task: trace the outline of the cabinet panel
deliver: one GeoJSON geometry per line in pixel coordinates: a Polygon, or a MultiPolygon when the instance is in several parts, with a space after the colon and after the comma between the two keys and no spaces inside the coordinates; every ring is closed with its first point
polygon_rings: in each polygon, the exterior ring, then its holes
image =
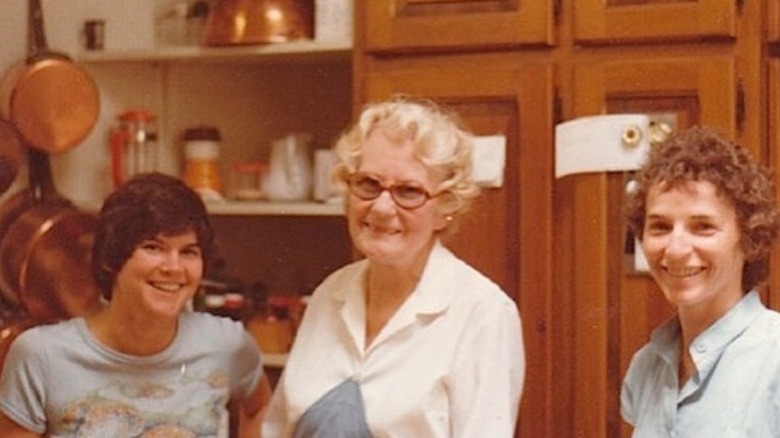
{"type": "Polygon", "coordinates": [[[579,42],[606,43],[619,41],[626,42],[690,40],[708,37],[735,37],[736,27],[738,9],[734,0],[694,0],[690,1],[672,0],[654,0],[650,1],[630,0],[578,0],[573,2],[574,24],[574,39],[579,42]]]}
{"type": "Polygon", "coordinates": [[[780,41],[780,4],[776,1],[771,0],[766,2],[767,12],[765,16],[767,21],[766,25],[767,33],[767,39],[770,41],[780,41]]]}
{"type": "MultiPolygon", "coordinates": [[[[573,236],[571,240],[560,240],[567,258],[561,260],[562,276],[568,278],[573,309],[574,359],[574,422],[577,426],[576,436],[586,437],[629,436],[629,427],[622,422],[619,411],[619,392],[623,376],[633,355],[649,338],[650,332],[673,313],[649,274],[636,274],[623,263],[627,236],[622,210],[625,178],[622,173],[594,173],[568,176],[556,185],[571,205],[559,213],[568,216],[560,222],[575,229],[559,234],[573,236]]],[[[699,59],[670,59],[641,62],[617,62],[578,66],[574,73],[574,117],[598,114],[623,113],[662,113],[676,115],[678,129],[697,124],[712,126],[733,139],[736,133],[734,107],[736,91],[735,64],[731,57],[703,57],[699,59]]]]}
{"type": "Polygon", "coordinates": [[[469,128],[479,135],[504,134],[507,139],[507,160],[503,187],[486,189],[481,199],[447,243],[456,253],[500,284],[518,303],[523,318],[528,368],[519,428],[522,436],[550,436],[553,385],[552,334],[547,330],[551,319],[552,219],[552,113],[552,68],[548,65],[524,65],[505,56],[488,55],[484,56],[458,56],[371,64],[365,78],[365,101],[385,98],[397,92],[433,98],[450,106],[461,114],[469,128]]]}
{"type": "MultiPolygon", "coordinates": [[[[768,110],[769,114],[767,122],[768,138],[768,158],[772,173],[778,202],[780,202],[780,174],[780,166],[780,59],[773,58],[768,61],[768,110]]],[[[780,242],[777,242],[772,252],[770,261],[771,267],[770,272],[768,296],[768,304],[775,309],[780,309],[780,242]]]]}
{"type": "Polygon", "coordinates": [[[553,44],[553,0],[452,0],[448,1],[434,0],[372,0],[356,2],[357,11],[363,10],[364,19],[358,21],[367,51],[387,51],[476,48],[485,47],[514,46],[532,44],[553,44]]]}

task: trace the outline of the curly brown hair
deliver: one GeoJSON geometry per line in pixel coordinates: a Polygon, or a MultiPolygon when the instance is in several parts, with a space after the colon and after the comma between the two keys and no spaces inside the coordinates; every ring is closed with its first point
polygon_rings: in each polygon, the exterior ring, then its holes
{"type": "Polygon", "coordinates": [[[741,235],[741,243],[746,260],[742,276],[742,286],[744,291],[750,290],[765,281],[768,275],[768,260],[769,252],[778,232],[779,219],[771,180],[768,169],[753,160],[746,150],[725,138],[712,129],[703,127],[694,127],[680,132],[663,142],[652,147],[644,164],[634,177],[636,183],[628,194],[626,205],[628,228],[642,241],[646,214],[646,201],[649,190],[661,182],[673,188],[691,181],[707,181],[715,186],[719,195],[724,197],[735,209],[741,235]]]}

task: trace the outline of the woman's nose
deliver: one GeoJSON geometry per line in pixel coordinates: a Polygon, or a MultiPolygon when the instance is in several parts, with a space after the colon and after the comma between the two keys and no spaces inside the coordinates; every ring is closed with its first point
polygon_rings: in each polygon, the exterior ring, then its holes
{"type": "Polygon", "coordinates": [[[389,190],[383,190],[378,197],[373,200],[373,209],[383,212],[394,212],[397,206],[389,190]]]}
{"type": "Polygon", "coordinates": [[[182,268],[181,259],[177,252],[171,252],[166,254],[163,260],[162,268],[167,271],[173,271],[178,270],[182,268]]]}
{"type": "Polygon", "coordinates": [[[692,247],[690,241],[688,234],[681,230],[674,230],[670,235],[666,245],[665,252],[669,255],[687,255],[690,251],[692,247]]]}

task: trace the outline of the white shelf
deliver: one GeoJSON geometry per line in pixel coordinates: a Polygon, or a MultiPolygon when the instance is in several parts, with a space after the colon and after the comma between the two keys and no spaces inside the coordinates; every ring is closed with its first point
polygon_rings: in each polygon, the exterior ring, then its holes
{"type": "Polygon", "coordinates": [[[329,60],[338,60],[347,61],[351,59],[352,47],[351,41],[343,41],[323,42],[306,40],[292,42],[265,44],[215,47],[193,46],[171,46],[146,49],[91,51],[83,51],[75,56],[76,61],[82,63],[159,62],[274,62],[280,61],[284,62],[305,61],[321,62],[329,60]]]}
{"type": "Polygon", "coordinates": [[[333,203],[303,202],[280,202],[258,201],[226,201],[222,202],[208,202],[206,205],[210,214],[217,215],[262,216],[262,215],[273,216],[342,216],[344,213],[344,206],[341,202],[333,203]]]}

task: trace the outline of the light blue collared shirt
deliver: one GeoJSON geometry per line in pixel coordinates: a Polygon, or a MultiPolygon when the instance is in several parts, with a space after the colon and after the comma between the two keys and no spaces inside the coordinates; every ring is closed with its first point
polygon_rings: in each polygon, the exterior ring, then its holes
{"type": "Polygon", "coordinates": [[[780,438],[780,313],[768,309],[763,305],[757,292],[752,291],[691,343],[690,352],[698,372],[690,377],[681,389],[678,383],[678,371],[680,344],[680,328],[678,319],[674,318],[655,330],[651,337],[651,341],[636,353],[626,374],[621,391],[621,411],[624,419],[634,426],[633,438],[648,438],[671,437],[680,438],[707,437],[730,438],[734,437],[769,438],[780,438]]]}

